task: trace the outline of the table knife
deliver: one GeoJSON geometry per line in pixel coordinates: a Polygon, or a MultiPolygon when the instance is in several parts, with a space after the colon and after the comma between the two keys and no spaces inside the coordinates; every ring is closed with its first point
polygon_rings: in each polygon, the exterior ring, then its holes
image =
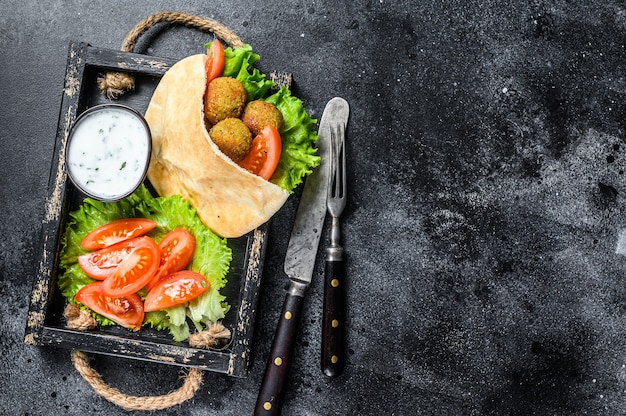
{"type": "Polygon", "coordinates": [[[320,158],[320,164],[306,179],[284,261],[284,271],[289,279],[289,284],[278,323],[255,407],[255,415],[260,416],[280,415],[286,388],[285,384],[290,368],[295,344],[295,340],[301,319],[304,295],[312,279],[321,234],[323,229],[327,208],[327,192],[329,172],[330,138],[329,124],[335,120],[335,106],[332,99],[327,105],[322,116],[318,130],[317,151],[320,158]]]}

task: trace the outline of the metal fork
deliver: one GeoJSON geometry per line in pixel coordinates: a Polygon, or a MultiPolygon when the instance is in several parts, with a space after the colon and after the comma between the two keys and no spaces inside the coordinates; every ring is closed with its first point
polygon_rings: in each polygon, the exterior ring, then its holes
{"type": "Polygon", "coordinates": [[[345,274],[344,251],[340,244],[341,240],[340,217],[346,205],[347,191],[345,143],[345,126],[339,122],[335,127],[330,129],[331,137],[331,174],[329,180],[327,205],[331,220],[330,239],[326,252],[323,321],[322,326],[322,346],[321,367],[324,374],[330,377],[338,376],[343,369],[345,353],[345,274]]]}
{"type": "Polygon", "coordinates": [[[330,247],[334,247],[341,248],[339,244],[341,237],[339,219],[346,205],[346,197],[347,189],[346,172],[345,141],[344,137],[345,133],[345,127],[341,124],[337,124],[335,132],[331,130],[331,173],[329,180],[327,206],[332,219],[330,239],[330,247]]]}

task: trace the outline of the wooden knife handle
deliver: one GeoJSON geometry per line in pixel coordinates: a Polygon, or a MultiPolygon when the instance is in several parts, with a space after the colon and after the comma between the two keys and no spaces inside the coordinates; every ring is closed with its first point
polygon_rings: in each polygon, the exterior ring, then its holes
{"type": "Polygon", "coordinates": [[[290,289],[286,296],[275,334],[274,339],[257,399],[254,415],[259,416],[267,416],[280,415],[286,388],[285,384],[292,360],[296,337],[301,317],[304,297],[300,295],[294,295],[290,289]]]}
{"type": "Polygon", "coordinates": [[[346,295],[345,285],[346,281],[345,276],[345,265],[343,259],[327,260],[325,268],[324,301],[323,308],[321,362],[321,367],[322,371],[326,376],[335,377],[339,375],[343,370],[345,359],[345,313],[346,295]]]}

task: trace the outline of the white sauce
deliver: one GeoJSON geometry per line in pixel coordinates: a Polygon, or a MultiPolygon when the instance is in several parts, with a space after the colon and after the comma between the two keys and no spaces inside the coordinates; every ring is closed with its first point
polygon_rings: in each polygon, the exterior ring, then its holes
{"type": "Polygon", "coordinates": [[[67,162],[69,171],[73,181],[88,194],[94,197],[110,200],[126,196],[133,191],[143,181],[149,161],[149,147],[150,137],[143,121],[133,113],[122,108],[108,107],[89,113],[77,122],[72,131],[67,152],[67,162]]]}

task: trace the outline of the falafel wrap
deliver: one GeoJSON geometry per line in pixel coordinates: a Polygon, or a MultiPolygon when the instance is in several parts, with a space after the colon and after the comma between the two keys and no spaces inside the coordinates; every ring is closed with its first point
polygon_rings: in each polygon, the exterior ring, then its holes
{"type": "Polygon", "coordinates": [[[272,103],[282,112],[284,125],[281,131],[282,151],[278,166],[270,179],[266,180],[244,169],[223,153],[211,139],[206,125],[203,106],[206,82],[205,55],[201,54],[190,56],[179,61],[166,72],[155,90],[145,115],[152,134],[152,154],[147,176],[155,190],[162,196],[180,195],[193,205],[203,223],[220,236],[227,238],[240,237],[269,220],[283,205],[295,188],[320,162],[313,145],[318,137],[312,126],[316,121],[310,118],[299,99],[291,95],[289,90],[282,86],[275,94],[267,95],[273,83],[251,65],[259,58],[247,44],[242,48],[225,50],[226,61],[223,75],[239,79],[245,86],[248,100],[262,99],[272,103]]]}

